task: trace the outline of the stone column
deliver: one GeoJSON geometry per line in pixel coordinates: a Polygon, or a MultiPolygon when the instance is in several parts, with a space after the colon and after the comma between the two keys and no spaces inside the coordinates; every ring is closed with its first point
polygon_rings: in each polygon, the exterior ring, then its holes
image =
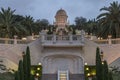
{"type": "Polygon", "coordinates": [[[111,46],[112,42],[111,37],[113,36],[109,35],[108,36],[108,44],[110,44],[111,46]]]}
{"type": "Polygon", "coordinates": [[[34,33],[32,33],[32,40],[34,40],[34,33]]]}
{"type": "Polygon", "coordinates": [[[93,40],[93,35],[94,34],[90,33],[90,40],[93,40]]]}
{"type": "Polygon", "coordinates": [[[56,34],[54,32],[53,37],[53,43],[56,43],[56,34]]]}
{"type": "Polygon", "coordinates": [[[84,43],[84,38],[85,34],[84,30],[81,30],[81,42],[84,43]]]}
{"type": "Polygon", "coordinates": [[[42,43],[46,42],[45,41],[45,34],[46,34],[44,30],[40,32],[41,40],[42,43]]]}
{"type": "Polygon", "coordinates": [[[17,44],[17,37],[18,36],[14,35],[14,44],[17,44]]]}
{"type": "Polygon", "coordinates": [[[69,34],[69,40],[71,44],[73,41],[73,36],[71,32],[69,34]]]}
{"type": "Polygon", "coordinates": [[[8,38],[5,38],[5,44],[8,44],[8,38]]]}

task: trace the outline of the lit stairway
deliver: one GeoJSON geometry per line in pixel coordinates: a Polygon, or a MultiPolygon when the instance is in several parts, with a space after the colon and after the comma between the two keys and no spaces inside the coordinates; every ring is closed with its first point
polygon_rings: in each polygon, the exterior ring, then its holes
{"type": "Polygon", "coordinates": [[[120,57],[120,44],[113,44],[111,45],[100,45],[100,49],[104,52],[104,59],[108,61],[108,64],[112,63],[113,61],[120,57]]]}

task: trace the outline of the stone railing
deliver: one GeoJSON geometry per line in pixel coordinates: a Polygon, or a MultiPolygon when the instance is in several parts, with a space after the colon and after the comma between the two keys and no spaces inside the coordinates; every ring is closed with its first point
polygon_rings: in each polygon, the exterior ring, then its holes
{"type": "Polygon", "coordinates": [[[82,29],[79,34],[78,32],[77,35],[73,35],[70,31],[67,35],[62,34],[64,35],[57,35],[56,32],[52,32],[54,33],[50,35],[48,34],[47,34],[45,30],[42,30],[40,33],[40,37],[42,45],[44,45],[48,46],[46,45],[50,46],[48,45],[53,46],[51,45],[55,46],[53,45],[57,46],[61,46],[59,45],[63,46],[67,46],[65,45],[70,46],[70,45],[73,46],[73,45],[76,46],[74,45],[79,46],[84,45],[84,39],[85,33],[82,29]]]}
{"type": "Polygon", "coordinates": [[[77,45],[84,44],[84,36],[80,35],[61,35],[63,36],[59,35],[54,35],[56,34],[51,35],[43,34],[45,35],[41,35],[41,38],[40,36],[42,44],[45,45],[50,45],[48,44],[53,45],[57,45],[55,44],[63,45],[68,44],[66,45],[71,44],[75,45],[76,44],[77,45]]]}
{"type": "Polygon", "coordinates": [[[14,39],[4,38],[0,38],[0,44],[26,44],[30,42],[26,40],[14,39]]]}
{"type": "Polygon", "coordinates": [[[84,42],[82,39],[81,35],[67,35],[63,36],[57,35],[44,35],[44,38],[42,38],[42,42],[50,41],[53,42],[60,42],[58,41],[65,42],[63,41],[67,42],[65,41],[70,42],[79,41],[84,42]]]}
{"type": "Polygon", "coordinates": [[[120,44],[120,38],[115,38],[117,39],[108,39],[96,40],[92,40],[95,42],[99,44],[120,44]]]}

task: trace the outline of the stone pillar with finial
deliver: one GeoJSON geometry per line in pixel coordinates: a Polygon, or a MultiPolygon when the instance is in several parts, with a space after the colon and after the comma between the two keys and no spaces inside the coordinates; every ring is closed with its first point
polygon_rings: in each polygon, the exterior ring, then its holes
{"type": "Polygon", "coordinates": [[[57,33],[53,32],[53,43],[56,43],[56,34],[57,33]]]}
{"type": "Polygon", "coordinates": [[[41,42],[44,43],[45,41],[45,37],[46,33],[45,30],[42,30],[40,33],[41,38],[41,42]]]}
{"type": "Polygon", "coordinates": [[[69,32],[69,40],[71,44],[73,41],[73,37],[72,32],[69,32]]]}
{"type": "Polygon", "coordinates": [[[85,31],[83,30],[81,30],[81,42],[84,43],[84,41],[85,31]]]}
{"type": "Polygon", "coordinates": [[[17,35],[14,35],[14,44],[17,44],[17,35]]]}
{"type": "Polygon", "coordinates": [[[108,36],[108,44],[111,45],[112,44],[111,37],[113,36],[109,35],[108,36]]]}

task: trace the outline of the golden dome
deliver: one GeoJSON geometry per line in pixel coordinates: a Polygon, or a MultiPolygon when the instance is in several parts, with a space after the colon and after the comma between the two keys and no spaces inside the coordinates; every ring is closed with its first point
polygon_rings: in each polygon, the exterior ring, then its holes
{"type": "Polygon", "coordinates": [[[66,11],[62,9],[61,9],[57,11],[56,16],[67,16],[66,11]]]}

